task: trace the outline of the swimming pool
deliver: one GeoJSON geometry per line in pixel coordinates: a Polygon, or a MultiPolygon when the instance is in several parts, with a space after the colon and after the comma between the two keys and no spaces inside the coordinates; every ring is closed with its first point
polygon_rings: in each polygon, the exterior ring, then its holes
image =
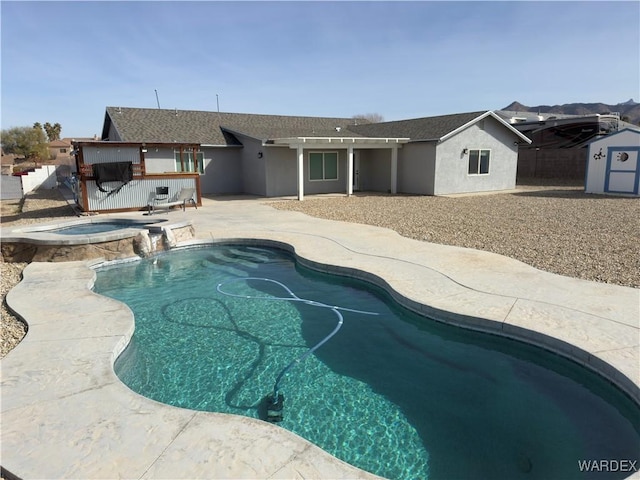
{"type": "Polygon", "coordinates": [[[317,305],[270,299],[289,295],[278,283],[244,280],[249,277],[268,278],[287,286],[297,297],[349,309],[378,313],[374,316],[343,310],[344,322],[339,332],[317,351],[287,373],[280,386],[285,398],[284,419],[279,425],[301,435],[342,460],[387,478],[581,478],[577,462],[586,459],[637,459],[640,445],[638,406],[603,379],[572,362],[538,348],[494,336],[472,332],[430,321],[397,307],[383,291],[359,282],[323,275],[299,267],[288,254],[276,250],[230,245],[178,251],[149,260],[99,269],[95,291],[129,303],[136,317],[136,332],[129,347],[117,361],[116,370],[121,379],[134,390],[159,401],[182,407],[262,417],[265,398],[283,368],[326,336],[335,327],[336,317],[317,305]],[[216,289],[221,284],[225,292],[251,298],[229,297],[216,289]]]}

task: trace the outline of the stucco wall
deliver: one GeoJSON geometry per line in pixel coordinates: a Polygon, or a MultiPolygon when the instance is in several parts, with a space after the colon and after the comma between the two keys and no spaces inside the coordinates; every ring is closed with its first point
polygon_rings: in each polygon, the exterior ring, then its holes
{"type": "Polygon", "coordinates": [[[517,160],[517,146],[513,143],[519,138],[493,118],[488,117],[445,141],[437,145],[437,159],[435,169],[435,181],[434,194],[438,195],[458,193],[492,191],[506,190],[515,188],[516,182],[517,160]],[[485,175],[472,175],[468,174],[469,154],[462,154],[464,148],[469,150],[476,149],[489,149],[491,153],[489,165],[489,173],[485,175]]]}
{"type": "Polygon", "coordinates": [[[244,193],[253,195],[266,196],[266,156],[262,146],[262,142],[258,140],[242,135],[236,133],[236,136],[243,146],[239,151],[239,156],[241,165],[242,191],[244,193]],[[260,159],[258,155],[258,151],[263,151],[263,155],[260,159]]]}
{"type": "Polygon", "coordinates": [[[203,194],[236,194],[243,193],[242,165],[241,158],[241,148],[229,147],[216,148],[200,147],[204,153],[204,164],[205,162],[204,175],[200,176],[201,184],[201,190],[203,194]]]}
{"type": "MultiPolygon", "coordinates": [[[[200,147],[204,155],[204,174],[200,176],[201,194],[235,194],[242,193],[242,168],[240,154],[241,148],[219,147],[200,147]]],[[[145,169],[147,174],[175,172],[175,156],[173,148],[157,148],[151,147],[145,154],[145,169]]]]}
{"type": "Polygon", "coordinates": [[[391,186],[391,149],[375,149],[373,150],[367,150],[367,159],[366,166],[361,166],[360,172],[366,169],[366,184],[360,186],[362,190],[366,190],[380,192],[390,192],[391,186]]]}
{"type": "Polygon", "coordinates": [[[266,155],[267,169],[267,196],[273,197],[280,196],[288,196],[297,195],[297,167],[296,150],[288,148],[274,147],[268,149],[263,153],[266,155]]]}
{"type": "Polygon", "coordinates": [[[398,156],[398,192],[403,193],[425,195],[434,195],[434,189],[435,155],[436,151],[434,143],[421,142],[405,144],[399,151],[398,156]]]}

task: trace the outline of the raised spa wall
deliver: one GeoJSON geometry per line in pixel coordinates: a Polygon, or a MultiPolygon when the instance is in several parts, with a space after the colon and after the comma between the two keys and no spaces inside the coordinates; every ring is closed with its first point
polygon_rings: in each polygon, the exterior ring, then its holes
{"type": "MultiPolygon", "coordinates": [[[[179,243],[195,239],[195,230],[190,220],[172,223],[163,223],[155,225],[142,225],[111,232],[75,236],[59,235],[45,230],[35,231],[17,228],[2,234],[2,243],[0,247],[3,261],[8,262],[58,262],[99,259],[108,261],[136,257],[147,257],[174,247],[179,243]]],[[[53,228],[63,226],[59,224],[49,226],[53,228]]]]}

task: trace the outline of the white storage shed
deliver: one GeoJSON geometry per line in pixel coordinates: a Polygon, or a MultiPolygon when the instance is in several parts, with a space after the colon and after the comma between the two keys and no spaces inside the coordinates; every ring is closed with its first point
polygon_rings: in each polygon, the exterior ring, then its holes
{"type": "Polygon", "coordinates": [[[639,196],[640,186],[640,131],[629,129],[625,129],[595,140],[589,144],[585,184],[585,193],[608,194],[617,194],[639,196]]]}

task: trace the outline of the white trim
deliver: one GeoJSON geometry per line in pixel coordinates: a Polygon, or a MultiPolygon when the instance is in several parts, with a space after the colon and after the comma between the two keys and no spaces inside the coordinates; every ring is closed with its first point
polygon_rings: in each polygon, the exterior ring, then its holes
{"type": "Polygon", "coordinates": [[[298,200],[301,201],[304,199],[304,149],[301,145],[297,145],[297,181],[298,185],[297,188],[298,200]]]}
{"type": "Polygon", "coordinates": [[[532,140],[513,127],[513,126],[500,117],[492,111],[487,111],[487,112],[479,116],[454,130],[448,133],[439,139],[440,142],[444,141],[453,136],[472,125],[485,118],[490,116],[506,127],[522,140],[528,144],[532,144],[532,140]]]}
{"type": "Polygon", "coordinates": [[[320,147],[328,145],[336,146],[343,145],[346,147],[349,145],[355,145],[359,148],[393,148],[393,146],[410,142],[410,138],[383,138],[361,137],[290,137],[274,139],[266,145],[280,146],[281,145],[288,146],[291,148],[297,148],[298,145],[303,144],[308,148],[312,148],[313,145],[320,147]]]}
{"type": "MultiPolygon", "coordinates": [[[[200,175],[204,175],[205,169],[205,159],[204,151],[200,150],[194,152],[190,149],[184,149],[183,152],[188,155],[192,155],[195,153],[193,160],[194,171],[184,170],[177,170],[177,163],[176,154],[180,154],[180,149],[173,148],[174,157],[174,167],[176,173],[197,173],[200,175]],[[201,165],[199,164],[198,159],[198,155],[202,155],[202,160],[201,165]],[[200,165],[201,166],[202,171],[196,167],[200,165]]],[[[187,166],[188,157],[185,161],[185,166],[187,166]]]]}
{"type": "Polygon", "coordinates": [[[346,179],[347,195],[350,196],[353,194],[353,183],[354,161],[354,150],[352,145],[348,145],[347,150],[347,172],[346,179]]]}
{"type": "Polygon", "coordinates": [[[492,148],[469,148],[467,156],[468,157],[467,162],[467,176],[473,177],[490,175],[492,159],[492,148]],[[471,153],[474,150],[479,152],[478,155],[478,173],[469,173],[469,165],[471,153]],[[489,152],[489,160],[488,169],[487,173],[480,173],[481,161],[480,163],[481,156],[480,152],[487,151],[489,152]]]}

